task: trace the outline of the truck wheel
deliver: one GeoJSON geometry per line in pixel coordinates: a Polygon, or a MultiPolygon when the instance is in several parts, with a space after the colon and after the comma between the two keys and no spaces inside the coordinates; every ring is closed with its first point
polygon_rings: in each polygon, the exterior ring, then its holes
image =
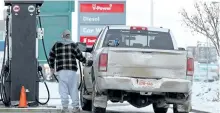
{"type": "Polygon", "coordinates": [[[153,108],[155,113],[167,113],[168,109],[169,108],[160,108],[156,106],[158,105],[154,104],[153,103],[153,108]]]}
{"type": "Polygon", "coordinates": [[[179,112],[177,108],[177,105],[173,105],[173,113],[190,113],[188,112],[179,112]]]}
{"type": "Polygon", "coordinates": [[[80,91],[80,101],[82,110],[87,111],[92,111],[92,105],[91,107],[92,101],[93,100],[90,100],[86,99],[82,96],[87,93],[85,91],[85,85],[83,81],[80,91]]]}
{"type": "Polygon", "coordinates": [[[94,99],[97,93],[95,86],[95,81],[93,84],[92,100],[92,113],[106,113],[106,108],[96,107],[94,105],[94,99]]]}

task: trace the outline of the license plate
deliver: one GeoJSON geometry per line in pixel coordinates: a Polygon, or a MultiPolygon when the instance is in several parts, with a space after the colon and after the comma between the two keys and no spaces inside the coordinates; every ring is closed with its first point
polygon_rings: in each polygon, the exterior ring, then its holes
{"type": "Polygon", "coordinates": [[[158,85],[157,84],[156,80],[147,80],[139,79],[137,84],[139,84],[137,85],[141,87],[152,88],[157,88],[158,85]]]}

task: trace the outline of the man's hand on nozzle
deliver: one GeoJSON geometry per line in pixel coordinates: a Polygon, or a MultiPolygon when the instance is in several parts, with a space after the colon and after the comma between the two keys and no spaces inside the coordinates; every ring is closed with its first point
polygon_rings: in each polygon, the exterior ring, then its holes
{"type": "Polygon", "coordinates": [[[88,66],[92,66],[93,62],[92,60],[86,60],[86,61],[85,65],[88,66]]]}
{"type": "Polygon", "coordinates": [[[88,64],[88,60],[86,60],[85,64],[87,65],[88,64]]]}
{"type": "Polygon", "coordinates": [[[87,62],[87,60],[85,60],[82,62],[83,66],[85,66],[87,62]]]}
{"type": "Polygon", "coordinates": [[[85,57],[82,62],[84,64],[86,64],[87,61],[85,57]]]}

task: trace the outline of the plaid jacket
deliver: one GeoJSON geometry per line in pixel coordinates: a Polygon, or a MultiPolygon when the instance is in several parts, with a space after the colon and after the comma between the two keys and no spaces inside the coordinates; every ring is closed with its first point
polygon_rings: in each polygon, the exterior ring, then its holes
{"type": "Polygon", "coordinates": [[[76,59],[77,59],[82,62],[84,63],[86,62],[86,58],[82,55],[82,53],[77,47],[75,43],[65,44],[62,43],[62,42],[58,42],[54,44],[49,54],[49,64],[52,69],[54,69],[55,68],[55,64],[56,64],[56,71],[65,70],[71,70],[76,71],[78,70],[77,66],[77,62],[76,59]]]}

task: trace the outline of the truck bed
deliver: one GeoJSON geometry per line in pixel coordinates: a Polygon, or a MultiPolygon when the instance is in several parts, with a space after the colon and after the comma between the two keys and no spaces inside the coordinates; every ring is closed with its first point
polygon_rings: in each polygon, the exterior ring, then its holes
{"type": "Polygon", "coordinates": [[[145,49],[129,48],[114,48],[110,47],[112,48],[107,48],[108,58],[108,68],[107,75],[120,76],[124,77],[151,78],[170,78],[185,79],[186,77],[187,53],[186,51],[168,50],[145,49]]]}

